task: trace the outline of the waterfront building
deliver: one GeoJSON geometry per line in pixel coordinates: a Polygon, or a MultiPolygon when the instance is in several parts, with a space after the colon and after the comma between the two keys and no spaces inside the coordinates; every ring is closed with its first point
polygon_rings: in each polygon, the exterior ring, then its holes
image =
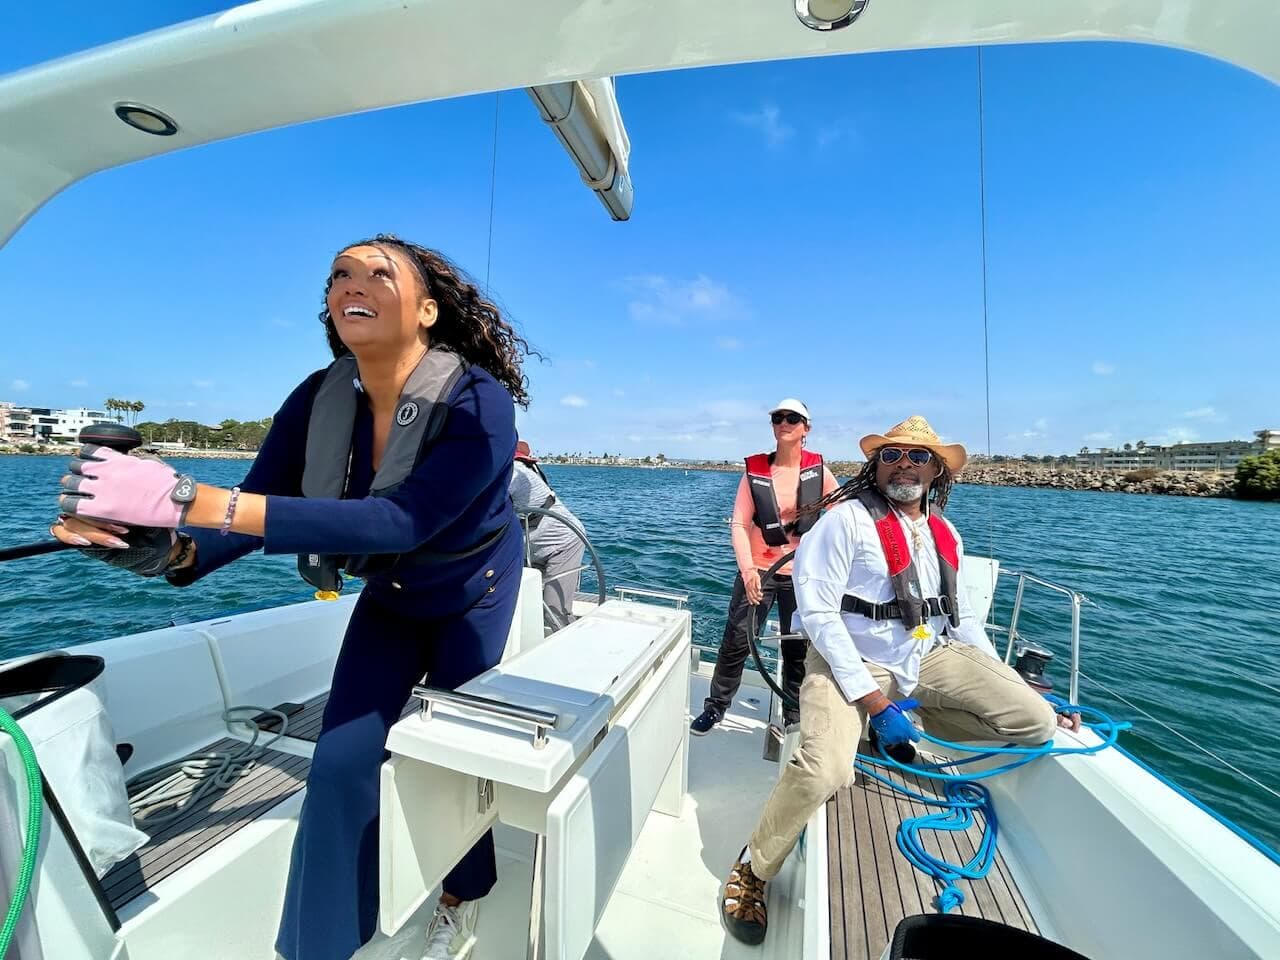
{"type": "Polygon", "coordinates": [[[1280,449],[1280,430],[1263,429],[1254,432],[1254,440],[1236,440],[1197,442],[1185,442],[1169,445],[1149,445],[1131,446],[1127,451],[1104,447],[1094,452],[1084,448],[1075,459],[1077,467],[1085,469],[1126,471],[1149,469],[1164,471],[1233,472],[1242,459],[1260,454],[1272,449],[1280,449]]]}

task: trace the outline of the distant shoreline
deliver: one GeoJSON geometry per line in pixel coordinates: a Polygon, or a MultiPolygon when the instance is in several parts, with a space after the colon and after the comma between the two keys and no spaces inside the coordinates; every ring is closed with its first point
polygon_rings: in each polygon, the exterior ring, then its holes
{"type": "MultiPolygon", "coordinates": [[[[975,463],[967,466],[955,480],[956,484],[1005,486],[1032,489],[1052,489],[1215,498],[1234,498],[1234,476],[1230,474],[1194,472],[1108,471],[1072,468],[1040,467],[1016,464],[996,465],[985,463],[975,463]]],[[[686,464],[668,462],[663,466],[639,464],[599,463],[566,463],[543,461],[546,466],[630,468],[739,473],[744,469],[741,463],[717,464],[712,463],[686,464]]],[[[826,461],[835,477],[846,479],[857,475],[863,467],[863,462],[826,461]]]]}
{"type": "MultiPolygon", "coordinates": [[[[956,479],[956,484],[1005,486],[1032,489],[1047,489],[1182,496],[1205,498],[1235,498],[1234,476],[1229,474],[1187,472],[1117,471],[977,463],[969,465],[956,479]]],[[[623,463],[580,463],[543,460],[543,466],[624,468],[666,471],[741,473],[742,463],[709,463],[685,464],[668,461],[663,464],[623,463]]],[[[250,461],[256,459],[257,451],[241,451],[184,449],[155,452],[165,458],[250,461]]],[[[61,447],[41,447],[28,451],[9,446],[0,446],[0,456],[41,456],[68,457],[74,455],[75,446],[68,445],[61,447]]],[[[828,461],[827,465],[837,478],[852,478],[862,469],[862,462],[828,461]]]]}
{"type": "MultiPolygon", "coordinates": [[[[243,460],[255,460],[258,451],[220,451],[191,449],[177,450],[153,451],[158,455],[166,458],[179,459],[243,460]]],[[[73,457],[80,447],[68,444],[60,447],[41,446],[31,450],[23,450],[16,447],[0,445],[0,456],[24,456],[73,457]]]]}

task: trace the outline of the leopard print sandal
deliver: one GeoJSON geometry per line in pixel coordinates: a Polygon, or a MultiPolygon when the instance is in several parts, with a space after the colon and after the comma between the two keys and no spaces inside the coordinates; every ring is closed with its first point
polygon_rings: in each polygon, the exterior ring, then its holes
{"type": "Polygon", "coordinates": [[[749,863],[744,863],[742,857],[746,855],[745,846],[725,883],[721,906],[722,918],[729,933],[740,942],[750,945],[757,945],[763,942],[767,929],[767,913],[765,899],[766,881],[755,876],[749,863]]]}

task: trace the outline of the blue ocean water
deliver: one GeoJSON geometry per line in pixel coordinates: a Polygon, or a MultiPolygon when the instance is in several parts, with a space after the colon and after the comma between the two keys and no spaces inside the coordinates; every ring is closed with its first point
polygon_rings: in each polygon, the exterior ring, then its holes
{"type": "MultiPolygon", "coordinates": [[[[1275,790],[1280,785],[1280,504],[957,485],[948,511],[973,554],[994,555],[1006,566],[1077,588],[1098,604],[1084,608],[1082,624],[1083,670],[1093,678],[1275,790]]],[[[734,571],[727,524],[738,475],[714,472],[549,466],[548,473],[559,494],[585,524],[603,560],[610,590],[618,584],[689,593],[697,643],[714,647],[719,640],[734,571]]],[[[308,597],[289,557],[251,556],[185,590],[130,576],[70,553],[0,564],[0,658],[164,626],[174,619],[191,620],[308,597]]],[[[1136,725],[1121,743],[1274,847],[1280,845],[1276,798],[1204,755],[1091,682],[1083,682],[1080,698],[1136,725]]],[[[0,457],[0,515],[6,518],[3,546],[45,537],[64,460],[40,457],[0,457]]],[[[1018,631],[1057,653],[1054,676],[1065,691],[1070,607],[1062,597],[1029,589],[1018,631]]],[[[241,479],[248,464],[234,461],[173,461],[202,480],[227,486],[241,479]]],[[[1003,579],[994,614],[998,622],[1008,622],[1013,581],[1003,579]]]]}

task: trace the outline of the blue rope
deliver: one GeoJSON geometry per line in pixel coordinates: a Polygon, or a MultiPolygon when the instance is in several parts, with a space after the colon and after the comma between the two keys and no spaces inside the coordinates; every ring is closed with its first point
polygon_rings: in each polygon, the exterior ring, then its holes
{"type": "Polygon", "coordinates": [[[1115,721],[1100,710],[1067,703],[1063,698],[1047,695],[1057,714],[1079,713],[1091,719],[1083,724],[1100,736],[1101,743],[1086,747],[1054,747],[1051,741],[1035,747],[1002,746],[974,752],[970,746],[941,739],[922,731],[922,739],[938,746],[973,754],[962,759],[915,765],[902,764],[888,755],[880,743],[881,757],[861,757],[853,765],[860,772],[916,802],[940,809],[920,816],[904,819],[896,831],[896,845],[907,861],[942,885],[932,904],[942,914],[960,906],[966,898],[957,881],[984,879],[995,861],[998,835],[998,819],[989,789],[975,781],[1006,773],[1047,755],[1089,755],[1116,745],[1119,733],[1132,725],[1127,722],[1115,721]],[[972,858],[958,865],[929,853],[923,842],[923,831],[966,832],[982,815],[983,834],[972,858]],[[922,795],[876,769],[897,770],[943,783],[943,798],[922,795]],[[945,772],[980,760],[1009,755],[1016,759],[981,771],[958,774],[945,772]]]}

